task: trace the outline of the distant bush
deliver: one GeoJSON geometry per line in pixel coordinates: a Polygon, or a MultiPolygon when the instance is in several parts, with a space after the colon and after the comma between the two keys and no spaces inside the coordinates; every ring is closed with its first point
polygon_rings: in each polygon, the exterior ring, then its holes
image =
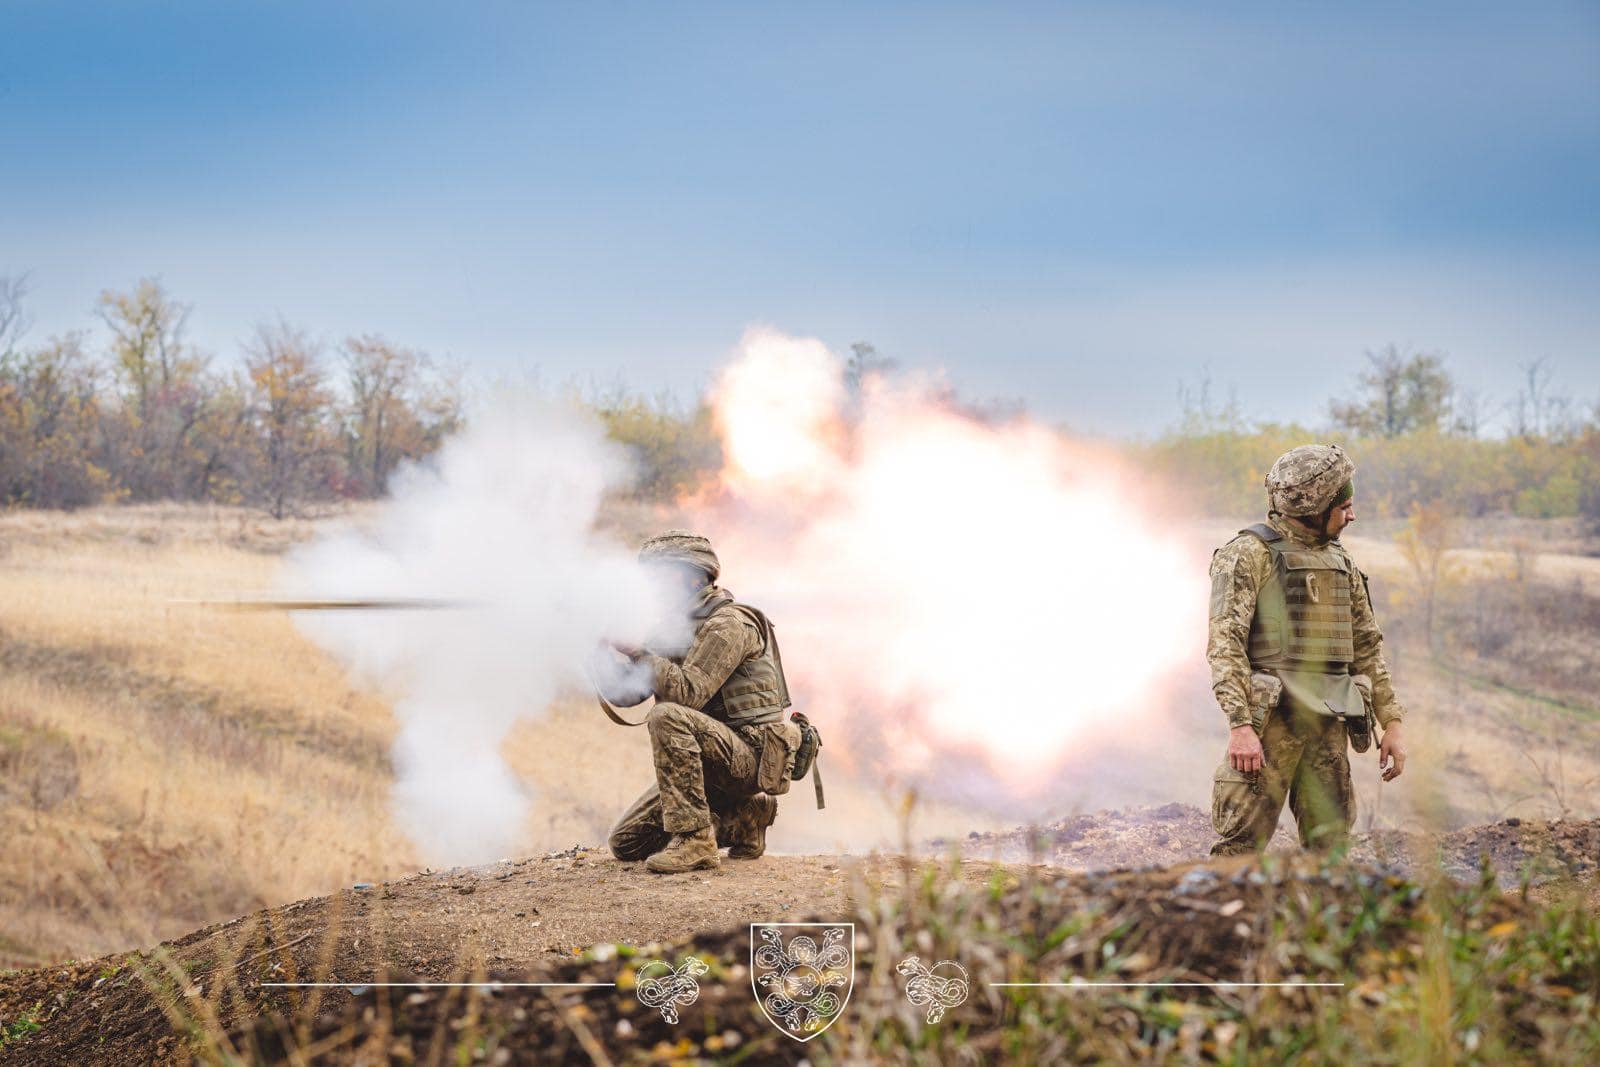
{"type": "Polygon", "coordinates": [[[593,408],[605,426],[609,437],[629,449],[639,466],[639,479],[634,490],[644,499],[669,502],[693,490],[721,466],[722,454],[708,408],[702,405],[686,411],[669,397],[658,397],[653,401],[621,393],[593,402],[593,408]]]}
{"type": "Polygon", "coordinates": [[[1413,504],[1442,505],[1453,515],[1470,516],[1507,513],[1542,518],[1588,515],[1600,523],[1600,460],[1594,431],[1576,441],[1535,438],[1480,439],[1426,430],[1394,437],[1353,438],[1294,426],[1267,425],[1259,428],[1222,430],[1192,436],[1180,430],[1134,449],[1153,471],[1196,494],[1201,506],[1214,513],[1256,512],[1266,509],[1264,476],[1276,456],[1296,445],[1315,442],[1339,443],[1357,465],[1358,508],[1377,517],[1404,517],[1413,504]]]}

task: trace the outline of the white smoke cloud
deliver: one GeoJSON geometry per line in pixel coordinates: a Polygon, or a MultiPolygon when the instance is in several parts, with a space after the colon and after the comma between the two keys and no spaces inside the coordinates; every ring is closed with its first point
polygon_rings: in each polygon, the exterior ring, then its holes
{"type": "Polygon", "coordinates": [[[633,550],[596,533],[595,524],[605,493],[629,481],[629,464],[595,421],[570,407],[526,396],[506,399],[474,417],[468,430],[445,445],[431,466],[404,469],[370,529],[320,540],[291,558],[283,589],[324,598],[436,598],[456,606],[437,610],[345,611],[296,616],[305,632],[339,656],[356,674],[392,693],[399,730],[395,743],[393,801],[398,820],[431,863],[478,863],[514,853],[533,796],[502,759],[499,746],[519,717],[541,713],[564,687],[586,685],[584,671],[604,638],[641,642],[662,616],[666,592],[649,585],[649,574],[635,564],[633,550]]]}

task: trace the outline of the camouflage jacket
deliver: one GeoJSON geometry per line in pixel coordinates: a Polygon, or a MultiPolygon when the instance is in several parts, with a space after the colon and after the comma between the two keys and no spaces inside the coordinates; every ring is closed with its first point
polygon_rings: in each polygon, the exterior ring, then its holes
{"type": "MultiPolygon", "coordinates": [[[[736,668],[746,660],[761,653],[764,645],[761,633],[749,616],[728,601],[713,610],[700,624],[690,646],[681,658],[649,654],[643,657],[652,670],[654,694],[658,701],[678,704],[700,711],[722,687],[736,668]]],[[[720,590],[712,591],[723,596],[720,590]]]]}
{"type": "MultiPolygon", "coordinates": [[[[1273,576],[1271,550],[1255,536],[1242,533],[1216,552],[1210,568],[1212,585],[1207,656],[1211,672],[1213,690],[1231,728],[1251,722],[1249,697],[1252,668],[1247,655],[1248,640],[1260,587],[1273,576]]],[[[1350,672],[1371,678],[1375,715],[1382,726],[1401,720],[1405,712],[1394,693],[1388,669],[1382,653],[1382,633],[1376,623],[1364,575],[1351,563],[1351,602],[1355,658],[1350,672]]],[[[1267,523],[1293,543],[1320,548],[1328,543],[1282,517],[1271,516],[1267,523]]],[[[1336,539],[1332,544],[1344,554],[1336,539]]]]}

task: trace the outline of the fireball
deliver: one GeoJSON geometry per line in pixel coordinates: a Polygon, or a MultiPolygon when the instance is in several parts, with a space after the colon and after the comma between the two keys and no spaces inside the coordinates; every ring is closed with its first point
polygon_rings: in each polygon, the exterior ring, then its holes
{"type": "Polygon", "coordinates": [[[828,750],[857,768],[913,780],[959,761],[980,763],[996,781],[1021,794],[1039,789],[1069,755],[1103,737],[1160,728],[1174,671],[1197,656],[1204,643],[1204,573],[1136,475],[1108,452],[1024,417],[995,423],[959,409],[935,383],[871,378],[852,396],[841,361],[821,343],[762,330],[749,333],[711,398],[726,457],[719,492],[700,519],[716,536],[734,587],[776,619],[792,688],[809,713],[847,741],[828,750]]]}

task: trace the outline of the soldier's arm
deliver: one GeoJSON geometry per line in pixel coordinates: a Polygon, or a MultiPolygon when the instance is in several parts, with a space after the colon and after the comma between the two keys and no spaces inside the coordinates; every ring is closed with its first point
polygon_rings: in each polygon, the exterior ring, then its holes
{"type": "Polygon", "coordinates": [[[1242,535],[1215,553],[1210,570],[1212,584],[1207,652],[1214,694],[1231,728],[1249,724],[1251,720],[1249,693],[1250,666],[1247,653],[1247,642],[1260,588],[1271,568],[1270,551],[1253,536],[1242,535]]]}
{"type": "Polygon", "coordinates": [[[674,703],[700,710],[721,687],[738,665],[761,649],[761,637],[754,624],[736,609],[721,608],[703,623],[681,664],[653,655],[646,657],[654,677],[654,693],[658,701],[674,703]]]}
{"type": "Polygon", "coordinates": [[[1383,635],[1376,622],[1365,575],[1351,564],[1351,570],[1354,659],[1351,673],[1367,675],[1371,679],[1375,715],[1380,725],[1385,727],[1404,718],[1404,710],[1394,692],[1388,667],[1383,656],[1383,635]]]}

